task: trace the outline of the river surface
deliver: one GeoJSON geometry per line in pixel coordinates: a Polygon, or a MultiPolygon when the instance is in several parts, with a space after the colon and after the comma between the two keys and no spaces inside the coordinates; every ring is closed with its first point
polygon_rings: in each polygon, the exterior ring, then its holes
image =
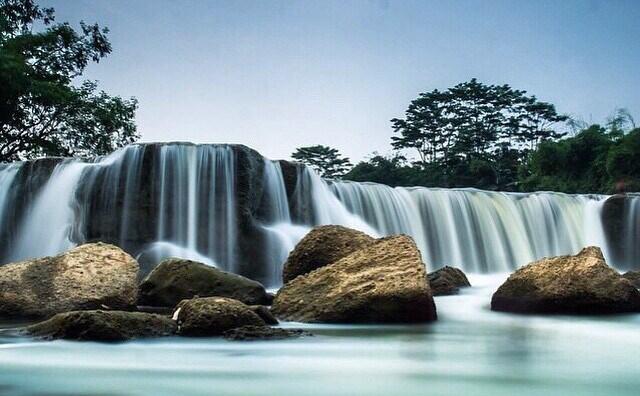
{"type": "MultiPolygon", "coordinates": [[[[408,326],[354,326],[283,324],[284,327],[304,327],[316,336],[291,340],[255,342],[232,342],[219,339],[193,339],[176,337],[112,344],[61,341],[45,342],[12,336],[6,331],[0,332],[0,395],[295,395],[407,395],[518,395],[638,395],[640,391],[640,314],[601,317],[523,316],[491,312],[488,308],[491,294],[506,276],[470,276],[474,286],[457,296],[436,297],[439,321],[431,325],[408,326]]],[[[8,330],[17,325],[6,323],[0,326],[8,330]]]]}

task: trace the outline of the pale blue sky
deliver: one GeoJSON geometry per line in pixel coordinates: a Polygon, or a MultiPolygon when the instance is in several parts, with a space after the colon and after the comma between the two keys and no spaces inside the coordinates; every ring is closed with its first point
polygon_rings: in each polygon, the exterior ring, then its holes
{"type": "Polygon", "coordinates": [[[402,115],[408,104],[418,93],[438,88],[443,89],[474,77],[486,83],[507,83],[555,104],[559,112],[574,114],[588,121],[600,122],[617,107],[625,107],[640,119],[640,1],[384,1],[276,1],[42,0],[41,4],[55,6],[59,21],[93,21],[109,27],[114,52],[102,62],[89,68],[86,77],[100,80],[101,86],[111,94],[138,97],[140,104],[137,120],[144,141],[187,140],[197,142],[245,143],[272,158],[286,158],[299,145],[324,144],[336,147],[356,161],[375,151],[388,153],[391,133],[389,119],[402,115]]]}

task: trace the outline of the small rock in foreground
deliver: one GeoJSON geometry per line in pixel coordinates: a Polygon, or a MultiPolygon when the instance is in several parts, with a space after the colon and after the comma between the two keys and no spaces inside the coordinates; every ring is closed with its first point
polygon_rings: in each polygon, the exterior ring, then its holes
{"type": "Polygon", "coordinates": [[[288,329],[260,326],[245,326],[229,330],[223,333],[223,337],[226,339],[236,341],[248,341],[271,340],[278,340],[290,338],[295,338],[305,336],[312,336],[312,334],[301,329],[288,329]]]}
{"type": "Polygon", "coordinates": [[[93,311],[75,311],[58,314],[48,320],[26,327],[26,334],[47,339],[61,339],[87,341],[124,341],[137,338],[169,336],[175,334],[178,325],[168,317],[149,313],[118,311],[106,311],[97,310],[93,311]]]}
{"type": "Polygon", "coordinates": [[[214,336],[220,336],[226,331],[236,328],[248,325],[259,326],[266,326],[266,323],[248,306],[239,301],[227,298],[219,297],[207,297],[205,298],[196,298],[188,300],[184,300],[178,304],[174,317],[177,319],[179,327],[178,334],[185,336],[201,337],[214,336]]]}
{"type": "Polygon", "coordinates": [[[428,274],[428,278],[432,293],[435,296],[458,294],[460,288],[470,287],[471,285],[463,271],[454,267],[446,266],[428,274]]]}

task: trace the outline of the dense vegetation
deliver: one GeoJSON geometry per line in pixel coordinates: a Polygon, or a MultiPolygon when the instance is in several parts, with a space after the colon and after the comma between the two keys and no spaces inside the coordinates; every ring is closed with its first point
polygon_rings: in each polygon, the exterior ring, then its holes
{"type": "MultiPolygon", "coordinates": [[[[375,155],[351,168],[342,178],[357,181],[370,181],[395,186],[463,187],[510,191],[529,191],[550,190],[574,193],[608,193],[622,189],[640,191],[640,129],[636,129],[633,119],[625,110],[619,110],[609,119],[604,127],[597,125],[588,126],[557,113],[554,106],[507,85],[486,85],[473,79],[444,91],[435,90],[422,94],[409,105],[404,117],[391,120],[395,134],[390,141],[395,153],[391,156],[375,155]],[[407,153],[417,154],[417,160],[407,160],[407,153]]],[[[293,156],[298,160],[309,163],[322,170],[324,164],[332,161],[310,161],[309,157],[293,156]]],[[[341,158],[337,150],[324,147],[336,158],[341,158]]],[[[328,177],[340,177],[339,173],[328,177]]]]}
{"type": "Polygon", "coordinates": [[[0,163],[49,155],[71,156],[76,155],[98,155],[110,153],[117,148],[135,141],[138,137],[134,120],[137,103],[135,99],[125,99],[99,91],[96,81],[83,81],[78,86],[74,84],[90,62],[98,62],[112,51],[107,36],[108,30],[98,26],[81,23],[79,32],[67,23],[55,23],[54,9],[41,8],[31,0],[0,0],[0,163]],[[34,25],[43,27],[34,31],[34,25]]]}
{"type": "Polygon", "coordinates": [[[297,148],[295,152],[290,155],[293,159],[308,165],[313,169],[321,176],[327,178],[341,178],[347,173],[352,166],[348,158],[343,158],[337,149],[321,145],[310,146],[297,148]]]}

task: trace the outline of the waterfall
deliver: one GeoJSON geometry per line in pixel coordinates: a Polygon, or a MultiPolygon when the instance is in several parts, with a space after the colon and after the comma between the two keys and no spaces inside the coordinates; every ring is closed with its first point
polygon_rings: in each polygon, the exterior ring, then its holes
{"type": "MultiPolygon", "coordinates": [[[[280,162],[268,160],[244,146],[173,143],[131,145],[109,156],[93,160],[71,159],[49,162],[47,166],[31,162],[0,165],[0,233],[4,241],[0,263],[59,253],[84,241],[101,240],[119,245],[137,258],[146,272],[164,258],[174,256],[192,259],[257,278],[269,286],[279,286],[282,266],[291,249],[316,224],[338,224],[358,229],[377,237],[400,233],[411,235],[415,240],[430,270],[446,265],[455,265],[476,273],[509,271],[541,257],[575,253],[588,244],[601,246],[606,257],[613,255],[602,221],[603,195],[572,195],[552,192],[520,193],[493,192],[470,189],[413,188],[391,187],[379,184],[324,180],[307,167],[288,165],[287,178],[280,162]],[[29,169],[41,166],[38,177],[27,176],[29,169]]],[[[634,268],[640,257],[640,197],[630,197],[624,220],[624,258],[612,263],[621,268],[634,268]]]]}
{"type": "Polygon", "coordinates": [[[435,268],[447,265],[460,266],[471,272],[509,271],[541,257],[575,253],[585,246],[592,244],[605,247],[598,214],[605,196],[585,196],[556,193],[514,193],[492,192],[470,189],[396,188],[370,183],[336,182],[330,185],[334,192],[351,211],[364,219],[385,235],[403,233],[413,236],[421,251],[425,261],[435,268]]]}
{"type": "Polygon", "coordinates": [[[311,228],[306,225],[297,225],[292,223],[290,209],[280,164],[265,158],[264,163],[264,184],[263,203],[266,212],[265,221],[262,227],[266,235],[265,258],[268,273],[265,282],[269,287],[277,287],[281,282],[282,267],[289,253],[295,245],[311,228]]]}

